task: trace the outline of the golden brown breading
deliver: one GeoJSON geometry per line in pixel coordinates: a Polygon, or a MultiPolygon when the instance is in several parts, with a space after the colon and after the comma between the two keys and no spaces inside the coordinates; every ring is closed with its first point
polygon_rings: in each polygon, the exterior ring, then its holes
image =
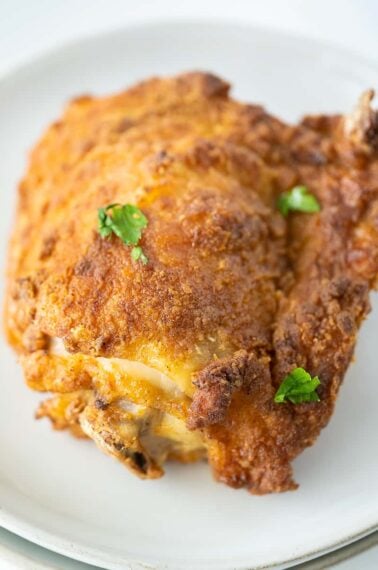
{"type": "Polygon", "coordinates": [[[41,403],[35,415],[37,419],[48,417],[51,421],[53,428],[57,430],[70,430],[71,434],[79,438],[87,438],[80,425],[80,416],[90,401],[91,399],[91,390],[86,391],[82,390],[77,392],[54,395],[53,397],[46,400],[41,403]]]}
{"type": "Polygon", "coordinates": [[[368,293],[378,276],[378,119],[369,106],[371,95],[365,96],[357,112],[346,121],[341,116],[305,118],[299,126],[288,126],[267,114],[261,107],[241,104],[229,98],[227,83],[209,74],[193,73],[170,79],[152,79],[118,95],[105,98],[81,97],[70,103],[62,119],[51,126],[32,153],[29,169],[20,186],[19,208],[10,253],[6,322],[9,340],[21,355],[27,381],[35,389],[61,393],[62,401],[42,407],[41,415],[49,415],[57,425],[79,425],[100,447],[146,478],[162,474],[161,462],[170,457],[186,460],[202,457],[206,449],[216,477],[234,487],[245,487],[256,494],[295,488],[290,463],[295,456],[314,441],[332,413],[337,392],[353,352],[357,329],[369,310],[368,293]],[[115,236],[102,240],[97,231],[97,208],[116,202],[138,204],[149,220],[140,242],[150,261],[145,265],[132,261],[129,249],[115,236]],[[275,405],[273,395],[285,375],[298,365],[321,378],[320,403],[275,405]],[[286,220],[276,208],[277,196],[297,183],[306,184],[322,205],[320,214],[292,214],[286,220]],[[79,414],[66,414],[64,399],[74,392],[91,395],[79,414]]]}

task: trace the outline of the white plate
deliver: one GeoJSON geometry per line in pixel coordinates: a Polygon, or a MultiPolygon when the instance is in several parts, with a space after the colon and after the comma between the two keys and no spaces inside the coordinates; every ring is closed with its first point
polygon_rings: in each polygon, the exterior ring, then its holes
{"type": "MultiPolygon", "coordinates": [[[[50,551],[24,539],[0,527],[0,552],[1,570],[96,570],[97,567],[83,563],[50,551]]],[[[333,567],[333,565],[338,564],[337,570],[355,570],[359,568],[375,570],[377,566],[378,556],[378,531],[337,550],[295,566],[295,570],[322,570],[333,567]]]]}
{"type": "MultiPolygon", "coordinates": [[[[0,527],[0,552],[1,570],[97,570],[97,567],[90,565],[62,556],[23,539],[16,535],[11,533],[0,527]]],[[[361,539],[364,541],[369,540],[370,536],[361,539]]]]}
{"type": "MultiPolygon", "coordinates": [[[[295,475],[301,486],[297,492],[256,498],[214,483],[205,465],[170,466],[164,479],[142,483],[97,450],[90,442],[77,441],[62,433],[53,433],[46,422],[35,422],[32,415],[39,397],[26,389],[17,363],[2,339],[0,347],[1,385],[0,412],[0,524],[20,535],[60,553],[111,569],[140,568],[216,570],[258,568],[275,564],[283,566],[340,546],[376,529],[378,520],[378,424],[377,403],[378,397],[376,348],[378,328],[378,302],[375,298],[376,310],[364,325],[357,350],[357,359],[347,376],[333,420],[316,444],[295,462],[295,475]]],[[[269,110],[291,121],[306,112],[348,111],[364,88],[377,85],[378,69],[356,57],[332,47],[275,32],[223,24],[194,23],[176,24],[171,23],[136,27],[70,45],[27,65],[0,82],[0,240],[2,261],[14,200],[16,182],[25,167],[26,152],[46,125],[57,116],[68,97],[85,92],[105,93],[120,89],[143,77],[197,68],[213,70],[234,82],[236,95],[249,101],[263,102],[269,110]]]]}

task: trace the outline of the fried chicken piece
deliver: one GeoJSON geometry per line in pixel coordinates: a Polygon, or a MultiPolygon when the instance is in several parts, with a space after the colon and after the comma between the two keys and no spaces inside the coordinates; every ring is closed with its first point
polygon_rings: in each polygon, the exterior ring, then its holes
{"type": "Polygon", "coordinates": [[[82,97],[71,102],[61,120],[52,125],[32,153],[28,171],[20,186],[19,208],[10,251],[6,323],[9,341],[20,354],[28,384],[34,389],[55,393],[53,402],[42,404],[38,415],[50,417],[57,427],[78,428],[142,478],[160,477],[163,464],[168,458],[190,461],[207,456],[217,480],[258,494],[295,489],[290,461],[313,442],[331,416],[339,387],[353,353],[358,328],[369,309],[368,292],[376,284],[378,272],[378,118],[370,108],[371,92],[364,96],[357,111],[347,119],[340,116],[307,117],[295,128],[282,123],[257,106],[241,104],[228,97],[229,84],[210,74],[192,73],[169,79],[152,79],[118,95],[105,98],[82,97]],[[149,263],[133,262],[129,249],[115,234],[103,240],[97,230],[97,209],[111,203],[136,203],[149,221],[140,241],[149,263]],[[298,365],[320,378],[319,402],[276,404],[273,396],[285,376],[298,365]],[[277,197],[297,183],[306,185],[322,205],[320,214],[293,213],[285,219],[277,209],[277,197]]]}

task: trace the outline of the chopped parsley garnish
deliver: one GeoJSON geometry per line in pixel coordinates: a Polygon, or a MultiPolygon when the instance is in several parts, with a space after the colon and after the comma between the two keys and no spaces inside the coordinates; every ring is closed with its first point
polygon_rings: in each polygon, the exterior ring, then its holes
{"type": "Polygon", "coordinates": [[[141,261],[144,265],[149,261],[141,247],[137,245],[141,237],[143,229],[148,225],[148,220],[140,209],[134,205],[128,204],[123,205],[119,204],[111,204],[98,210],[98,228],[100,235],[104,238],[108,237],[113,233],[123,241],[128,246],[134,246],[131,252],[131,256],[134,261],[141,261]]]}
{"type": "Polygon", "coordinates": [[[140,260],[143,264],[147,264],[148,263],[148,259],[140,246],[133,247],[131,254],[132,259],[136,261],[140,260]]]}
{"type": "Polygon", "coordinates": [[[315,213],[320,211],[320,205],[316,197],[310,193],[307,187],[302,185],[303,186],[296,186],[290,190],[281,194],[278,200],[278,208],[283,215],[286,216],[292,211],[311,213],[315,213]]]}
{"type": "Polygon", "coordinates": [[[294,368],[283,380],[275,395],[274,400],[277,403],[284,403],[288,400],[295,404],[306,402],[318,402],[320,399],[316,391],[316,389],[320,384],[319,378],[316,376],[312,378],[308,372],[302,368],[294,368]]]}

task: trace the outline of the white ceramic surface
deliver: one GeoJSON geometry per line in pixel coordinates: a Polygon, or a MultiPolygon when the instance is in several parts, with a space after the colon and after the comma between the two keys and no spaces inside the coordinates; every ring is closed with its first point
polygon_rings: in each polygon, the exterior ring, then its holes
{"type": "MultiPolygon", "coordinates": [[[[97,567],[76,561],[41,547],[18,536],[0,527],[0,570],[97,570],[97,567]]],[[[358,569],[369,570],[376,570],[377,566],[375,553],[378,553],[378,531],[348,545],[312,560],[295,566],[295,570],[323,570],[333,568],[337,563],[337,570],[354,570],[358,569]]]]}
{"type": "Polygon", "coordinates": [[[40,547],[33,543],[25,540],[16,535],[0,527],[0,566],[1,570],[97,570],[97,567],[76,561],[40,547]]]}
{"type": "MultiPolygon", "coordinates": [[[[0,447],[2,454],[0,469],[0,524],[39,544],[73,557],[112,569],[138,568],[181,569],[246,569],[278,564],[283,565],[334,548],[376,528],[378,521],[378,461],[376,400],[378,396],[376,350],[378,327],[378,301],[374,299],[376,310],[363,327],[357,351],[357,360],[347,376],[333,420],[314,448],[306,451],[295,463],[296,478],[302,485],[296,493],[256,498],[213,483],[205,465],[189,467],[171,466],[165,478],[158,481],[142,482],[135,479],[119,465],[98,452],[91,443],[74,440],[64,433],[53,433],[46,423],[33,421],[33,411],[40,397],[25,388],[15,358],[2,340],[0,346],[0,447]]],[[[249,101],[263,102],[269,110],[292,121],[305,112],[330,112],[350,109],[363,88],[378,86],[378,70],[352,55],[328,46],[267,31],[223,24],[172,24],[137,27],[86,40],[61,49],[19,70],[0,82],[0,242],[2,262],[13,209],[16,182],[24,169],[26,153],[47,123],[57,117],[63,104],[70,96],[86,92],[106,93],[126,86],[138,79],[157,73],[173,73],[187,69],[208,69],[221,74],[235,84],[234,94],[249,101]]]]}

